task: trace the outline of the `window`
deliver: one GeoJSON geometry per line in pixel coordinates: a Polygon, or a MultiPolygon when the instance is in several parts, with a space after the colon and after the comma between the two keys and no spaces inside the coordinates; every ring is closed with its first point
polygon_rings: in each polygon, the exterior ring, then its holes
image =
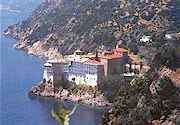
{"type": "Polygon", "coordinates": [[[72,81],[75,82],[75,78],[72,78],[72,81]]]}

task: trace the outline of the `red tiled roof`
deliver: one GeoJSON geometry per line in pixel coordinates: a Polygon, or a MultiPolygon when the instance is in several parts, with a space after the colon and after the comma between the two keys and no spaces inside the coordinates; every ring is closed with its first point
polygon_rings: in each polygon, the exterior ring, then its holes
{"type": "Polygon", "coordinates": [[[100,61],[98,61],[94,59],[89,59],[83,63],[85,63],[85,64],[98,65],[102,65],[104,64],[100,61]]]}
{"type": "MultiPolygon", "coordinates": [[[[105,52],[105,54],[98,58],[111,59],[117,59],[123,57],[123,52],[127,52],[127,50],[123,48],[116,48],[118,49],[113,49],[113,51],[109,52],[110,51],[105,52]]],[[[102,65],[104,64],[100,61],[98,61],[94,58],[96,57],[92,58],[91,58],[84,62],[86,64],[98,65],[102,65]]]]}
{"type": "Polygon", "coordinates": [[[112,53],[108,53],[102,56],[102,58],[110,59],[114,59],[123,57],[123,53],[125,52],[129,52],[125,49],[123,48],[117,48],[112,50],[114,51],[112,53]]]}
{"type": "Polygon", "coordinates": [[[103,55],[102,58],[109,59],[114,59],[121,58],[123,56],[119,54],[111,54],[109,55],[103,55]]]}
{"type": "Polygon", "coordinates": [[[113,49],[113,51],[123,52],[127,52],[129,51],[123,48],[115,48],[117,49],[113,49]]]}

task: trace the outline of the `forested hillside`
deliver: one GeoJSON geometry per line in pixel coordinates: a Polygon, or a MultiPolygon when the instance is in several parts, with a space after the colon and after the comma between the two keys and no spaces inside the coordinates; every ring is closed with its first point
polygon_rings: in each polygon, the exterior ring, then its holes
{"type": "Polygon", "coordinates": [[[143,52],[142,57],[146,57],[148,60],[148,57],[153,55],[157,48],[162,46],[167,43],[162,39],[166,33],[175,33],[179,32],[180,27],[178,22],[180,22],[180,4],[178,0],[49,0],[45,0],[33,13],[28,19],[18,24],[10,26],[5,32],[10,35],[14,37],[19,39],[19,43],[16,48],[21,48],[25,49],[30,48],[34,45],[33,44],[39,41],[44,45],[45,50],[48,50],[50,48],[56,48],[59,53],[64,54],[69,54],[73,52],[77,49],[81,49],[90,52],[92,52],[99,47],[103,45],[109,45],[113,47],[118,43],[122,43],[122,46],[128,48],[134,52],[134,53],[143,52]],[[152,43],[140,44],[139,41],[144,35],[148,35],[153,38],[152,43]]]}
{"type": "Polygon", "coordinates": [[[113,92],[108,97],[113,104],[112,109],[104,114],[103,119],[103,125],[171,125],[180,125],[180,89],[176,86],[180,86],[180,5],[180,0],[45,0],[32,14],[28,19],[8,27],[4,34],[15,38],[19,40],[15,47],[39,56],[45,56],[49,57],[53,52],[57,56],[61,55],[72,54],[75,50],[80,49],[89,52],[95,52],[96,50],[104,45],[114,47],[117,43],[122,45],[121,47],[128,49],[133,53],[138,55],[141,59],[143,61],[148,64],[151,68],[148,72],[141,76],[134,77],[131,82],[123,81],[123,79],[112,79],[105,81],[102,85],[102,91],[105,91],[110,88],[113,92]]]}

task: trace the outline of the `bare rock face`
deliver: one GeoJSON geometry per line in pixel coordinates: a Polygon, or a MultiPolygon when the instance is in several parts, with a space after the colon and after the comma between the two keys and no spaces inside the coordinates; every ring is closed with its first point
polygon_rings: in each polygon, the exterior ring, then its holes
{"type": "Polygon", "coordinates": [[[62,55],[58,52],[57,48],[50,48],[46,46],[43,42],[39,41],[35,42],[31,47],[27,47],[27,51],[29,55],[30,54],[40,57],[48,59],[56,59],[54,58],[58,59],[62,58],[62,55]]]}
{"type": "Polygon", "coordinates": [[[28,47],[28,54],[31,54],[39,56],[43,55],[43,53],[45,53],[48,49],[42,42],[38,41],[36,42],[30,47],[28,47]]]}

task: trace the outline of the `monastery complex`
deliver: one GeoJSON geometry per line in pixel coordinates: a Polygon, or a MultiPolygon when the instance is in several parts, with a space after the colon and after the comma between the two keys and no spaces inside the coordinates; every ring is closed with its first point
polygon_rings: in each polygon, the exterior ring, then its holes
{"type": "Polygon", "coordinates": [[[83,84],[94,87],[101,83],[105,78],[110,77],[121,75],[125,76],[126,77],[130,77],[136,74],[140,74],[140,73],[148,70],[148,67],[146,66],[133,55],[128,53],[128,50],[122,48],[117,47],[114,49],[98,51],[94,54],[86,54],[82,51],[78,50],[72,55],[65,56],[63,60],[48,60],[44,65],[44,69],[43,80],[47,81],[53,85],[57,84],[63,80],[67,80],[73,82],[78,85],[79,84],[83,84]]]}

